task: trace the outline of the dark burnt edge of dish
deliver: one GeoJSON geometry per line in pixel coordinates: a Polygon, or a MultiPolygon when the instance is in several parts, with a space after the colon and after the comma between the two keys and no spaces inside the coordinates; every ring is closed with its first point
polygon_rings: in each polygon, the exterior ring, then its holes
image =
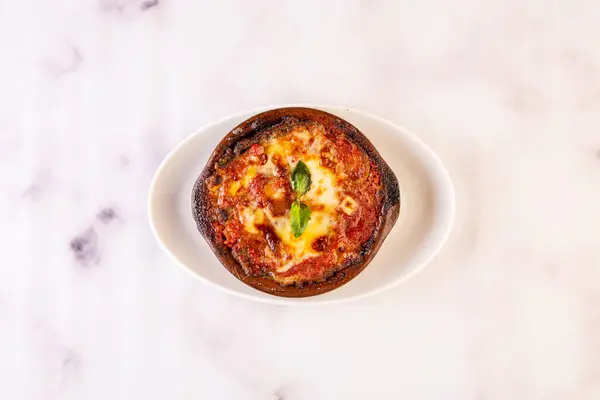
{"type": "Polygon", "coordinates": [[[266,111],[251,117],[230,131],[219,143],[209,158],[205,167],[194,184],[192,195],[192,213],[199,231],[208,243],[215,255],[228,271],[241,281],[254,288],[263,292],[283,297],[307,297],[328,292],[341,286],[353,279],[371,262],[394,225],[398,218],[400,209],[400,193],[398,181],[394,173],[372,144],[369,139],[350,123],[334,115],[321,110],[299,107],[291,107],[266,111]],[[226,246],[217,239],[210,220],[207,180],[215,171],[215,164],[226,155],[233,157],[240,154],[254,143],[260,140],[261,133],[289,119],[297,119],[301,121],[314,121],[320,123],[328,130],[334,133],[345,135],[363,150],[378,168],[381,176],[383,194],[382,209],[379,215],[379,222],[371,238],[363,245],[363,249],[358,258],[352,260],[323,281],[307,283],[301,286],[293,285],[283,286],[269,276],[248,276],[226,246]]]}

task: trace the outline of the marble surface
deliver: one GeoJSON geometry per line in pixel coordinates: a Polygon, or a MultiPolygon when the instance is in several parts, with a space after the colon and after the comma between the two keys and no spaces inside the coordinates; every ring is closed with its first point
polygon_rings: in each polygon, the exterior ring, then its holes
{"type": "Polygon", "coordinates": [[[0,399],[203,399],[302,400],[382,398],[405,399],[600,399],[600,14],[600,1],[489,0],[363,1],[26,0],[0,0],[0,240],[0,399]],[[232,113],[271,103],[310,102],[344,105],[381,115],[414,131],[437,151],[451,172],[457,189],[457,221],[449,243],[429,267],[401,287],[355,303],[318,308],[286,308],[246,302],[206,287],[172,264],[151,235],[145,213],[149,181],[162,158],[182,139],[202,125],[232,113]]]}

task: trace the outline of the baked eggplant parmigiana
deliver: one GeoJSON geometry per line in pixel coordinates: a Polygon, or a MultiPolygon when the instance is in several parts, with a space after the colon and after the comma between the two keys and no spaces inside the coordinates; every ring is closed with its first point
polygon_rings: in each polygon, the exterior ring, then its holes
{"type": "Polygon", "coordinates": [[[193,188],[192,201],[193,216],[201,233],[223,265],[241,281],[259,290],[279,296],[302,297],[320,294],[339,287],[357,275],[372,259],[399,216],[400,196],[397,178],[367,138],[351,124],[332,114],[309,108],[283,108],[264,112],[245,121],[228,133],[214,151],[193,188]]]}

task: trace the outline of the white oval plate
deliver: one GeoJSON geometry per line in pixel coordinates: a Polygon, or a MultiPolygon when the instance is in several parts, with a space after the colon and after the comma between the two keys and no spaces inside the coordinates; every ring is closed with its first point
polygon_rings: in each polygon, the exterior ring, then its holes
{"type": "Polygon", "coordinates": [[[277,304],[319,304],[339,302],[366,297],[397,285],[423,268],[438,252],[449,235],[454,219],[455,201],[453,184],[446,170],[434,152],[410,132],[382,118],[362,112],[341,107],[306,105],[283,105],[263,108],[234,115],[204,127],[184,140],[166,158],[158,168],[150,188],[149,201],[149,216],[152,229],[162,247],[184,268],[205,283],[231,294],[248,299],[277,304]],[[252,116],[269,109],[293,106],[303,106],[319,109],[336,115],[348,121],[368,137],[395,173],[400,184],[401,204],[399,219],[371,263],[356,277],[348,283],[330,292],[307,298],[284,298],[266,294],[241,283],[222,266],[197,230],[191,211],[191,199],[192,187],[211,153],[221,139],[238,124],[252,116]]]}

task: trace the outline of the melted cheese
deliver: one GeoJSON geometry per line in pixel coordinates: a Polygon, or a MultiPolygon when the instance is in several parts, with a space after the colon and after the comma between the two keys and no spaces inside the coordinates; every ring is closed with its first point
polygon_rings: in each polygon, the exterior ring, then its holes
{"type": "MultiPolygon", "coordinates": [[[[286,271],[294,265],[306,259],[321,254],[312,247],[315,240],[322,236],[330,235],[336,209],[342,204],[337,187],[337,178],[332,170],[320,165],[320,154],[324,140],[317,131],[301,128],[291,134],[291,139],[283,140],[276,138],[271,139],[264,145],[267,162],[261,166],[248,168],[241,180],[243,186],[247,187],[253,178],[258,174],[262,174],[268,177],[276,175],[276,168],[273,158],[278,157],[288,163],[291,171],[301,159],[307,166],[311,175],[311,186],[309,190],[301,199],[313,210],[306,228],[300,237],[296,238],[292,233],[289,212],[285,216],[279,217],[273,217],[267,209],[244,208],[240,213],[240,218],[244,225],[244,229],[250,233],[258,233],[256,225],[268,221],[283,244],[286,252],[293,256],[292,260],[278,268],[277,272],[281,273],[286,271]]],[[[280,197],[279,193],[275,193],[271,198],[280,197]]]]}
{"type": "Polygon", "coordinates": [[[247,232],[252,233],[257,233],[259,232],[255,225],[263,224],[265,216],[263,210],[259,209],[243,208],[240,216],[244,224],[244,228],[247,232]]]}
{"type": "Polygon", "coordinates": [[[256,172],[264,175],[267,177],[271,177],[275,175],[276,173],[276,167],[272,160],[272,157],[269,157],[266,164],[259,166],[256,168],[256,172]]]}
{"type": "Polygon", "coordinates": [[[257,169],[255,166],[251,166],[249,167],[248,167],[246,172],[244,176],[242,178],[242,185],[247,188],[253,178],[257,175],[257,169]]]}
{"type": "Polygon", "coordinates": [[[345,196],[341,203],[341,207],[342,211],[348,215],[352,215],[356,209],[357,205],[356,201],[350,197],[349,196],[345,196]]]}
{"type": "Polygon", "coordinates": [[[312,248],[312,244],[316,239],[329,233],[330,229],[331,216],[327,213],[321,212],[312,212],[310,219],[305,230],[300,237],[295,238],[291,230],[291,223],[289,217],[285,217],[275,218],[271,220],[275,231],[277,235],[285,246],[287,251],[295,257],[292,261],[278,268],[277,272],[286,272],[290,267],[307,258],[320,254],[312,248]]]}
{"type": "Polygon", "coordinates": [[[238,181],[231,181],[229,188],[229,193],[231,196],[235,196],[235,195],[238,191],[240,189],[241,183],[238,181]]]}
{"type": "Polygon", "coordinates": [[[310,138],[311,134],[307,129],[303,127],[299,127],[299,128],[295,130],[292,134],[294,138],[300,139],[303,142],[308,142],[310,138]]]}
{"type": "Polygon", "coordinates": [[[311,186],[308,192],[303,197],[303,201],[310,205],[323,205],[326,211],[331,212],[339,205],[339,199],[337,193],[336,178],[333,172],[329,169],[319,165],[319,159],[311,159],[304,161],[308,168],[311,174],[311,186]]]}

